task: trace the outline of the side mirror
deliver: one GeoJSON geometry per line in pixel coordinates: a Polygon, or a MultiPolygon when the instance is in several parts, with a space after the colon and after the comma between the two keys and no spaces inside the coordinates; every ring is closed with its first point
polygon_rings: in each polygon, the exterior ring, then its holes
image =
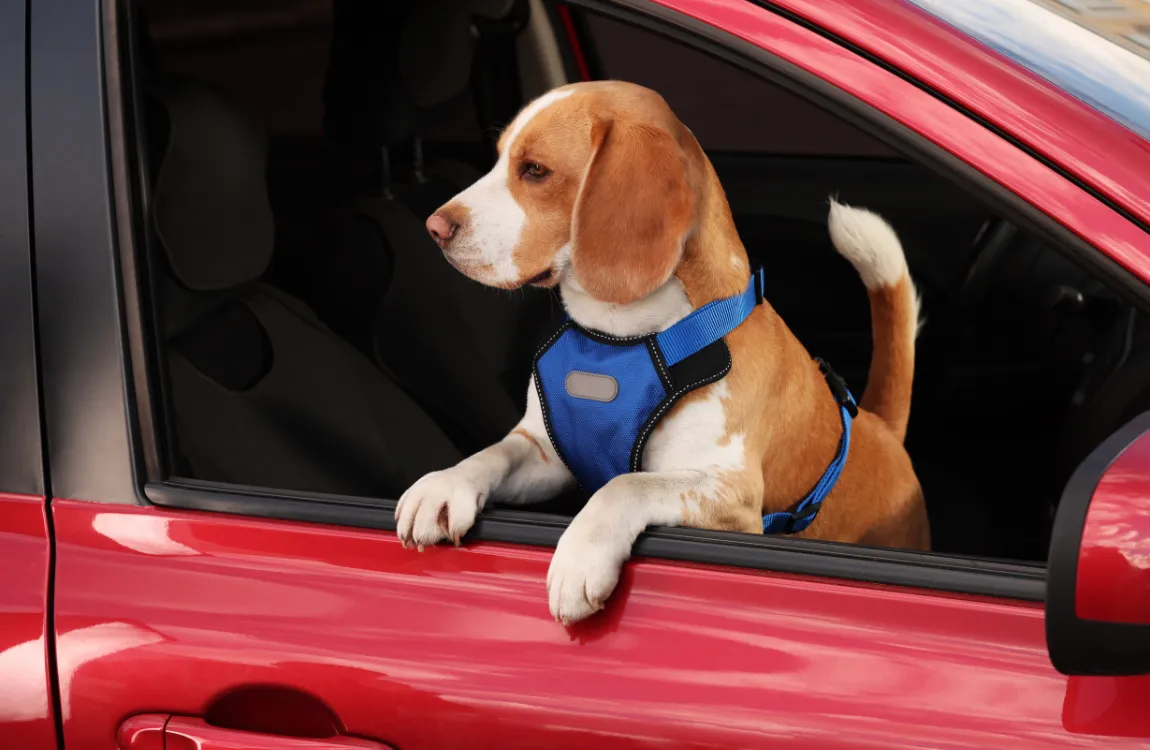
{"type": "Polygon", "coordinates": [[[1150,412],[1140,415],[1098,446],[1074,473],[1063,494],[1055,520],[1049,553],[1045,620],[1049,655],[1057,671],[1067,675],[1150,676],[1150,412]]]}

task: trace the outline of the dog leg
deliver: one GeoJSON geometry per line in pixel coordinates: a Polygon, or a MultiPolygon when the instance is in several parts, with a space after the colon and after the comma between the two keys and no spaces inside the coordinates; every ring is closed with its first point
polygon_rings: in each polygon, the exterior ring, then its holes
{"type": "Polygon", "coordinates": [[[576,516],[560,539],[550,565],[547,578],[550,610],[553,617],[565,625],[582,620],[602,608],[616,586],[623,564],[630,556],[633,544],[641,532],[651,525],[677,526],[682,524],[689,498],[704,496],[715,489],[715,478],[704,471],[671,471],[656,473],[631,473],[618,476],[593,495],[580,513],[576,516]]]}
{"type": "Polygon", "coordinates": [[[500,442],[462,461],[452,468],[431,473],[421,478],[404,493],[396,507],[397,534],[403,544],[413,543],[419,548],[450,539],[456,544],[473,525],[476,517],[488,499],[520,504],[544,501],[557,495],[574,480],[554,450],[547,434],[538,395],[533,382],[529,388],[527,410],[519,425],[500,442]]]}

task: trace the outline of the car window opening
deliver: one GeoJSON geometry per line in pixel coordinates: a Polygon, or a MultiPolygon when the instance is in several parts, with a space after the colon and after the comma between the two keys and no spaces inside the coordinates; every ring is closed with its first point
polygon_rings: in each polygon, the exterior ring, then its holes
{"type": "MultiPolygon", "coordinates": [[[[137,5],[135,81],[142,95],[151,234],[144,243],[156,307],[155,338],[171,479],[332,496],[395,499],[415,480],[501,439],[521,418],[533,353],[562,320],[562,306],[551,292],[530,288],[511,294],[469,282],[446,263],[423,227],[425,217],[491,168],[496,135],[523,103],[560,82],[590,77],[629,80],[658,90],[704,146],[717,170],[751,261],[766,268],[765,296],[811,353],[830,362],[857,396],[865,387],[872,346],[866,289],[831,245],[825,225],[830,195],[881,213],[899,232],[924,308],[907,445],[925,494],[935,552],[1025,562],[1044,562],[1055,504],[1071,472],[1096,444],[1150,404],[1143,373],[1150,360],[1146,319],[1097,277],[994,212],[976,197],[854,126],[755,76],[663,36],[580,8],[535,0],[508,0],[450,14],[416,2],[301,0],[271,5],[253,0],[209,5],[146,0],[137,5]]],[[[527,509],[542,518],[573,515],[585,499],[577,492],[527,509]]]]}

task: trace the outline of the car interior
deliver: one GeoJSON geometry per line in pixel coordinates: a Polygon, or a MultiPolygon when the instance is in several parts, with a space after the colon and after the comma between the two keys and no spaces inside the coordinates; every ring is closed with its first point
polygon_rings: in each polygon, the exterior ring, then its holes
{"type": "MultiPolygon", "coordinates": [[[[1150,404],[1146,316],[1073,259],[992,212],[980,199],[857,127],[760,78],[657,32],[571,6],[537,0],[214,0],[210,2],[143,0],[135,8],[133,60],[146,217],[145,248],[168,468],[173,477],[285,490],[394,499],[412,482],[500,439],[522,415],[533,351],[562,318],[561,304],[553,293],[531,288],[511,293],[479,286],[451,269],[424,229],[425,216],[491,168],[499,132],[525,102],[556,84],[583,79],[620,78],[656,88],[699,139],[716,166],[751,261],[766,268],[766,296],[811,353],[829,361],[858,395],[865,387],[871,345],[867,296],[854,270],[834,252],[825,227],[830,195],[881,213],[899,232],[924,304],[907,446],[924,490],[936,552],[1041,563],[1045,559],[1054,507],[1071,472],[1096,444],[1150,404]]],[[[572,495],[531,509],[571,516],[585,498],[572,495]]]]}

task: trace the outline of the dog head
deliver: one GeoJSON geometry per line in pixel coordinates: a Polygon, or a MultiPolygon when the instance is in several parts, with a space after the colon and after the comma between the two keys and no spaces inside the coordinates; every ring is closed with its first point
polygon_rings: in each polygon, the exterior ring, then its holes
{"type": "Polygon", "coordinates": [[[667,281],[680,262],[686,240],[697,225],[698,144],[658,94],[637,85],[612,81],[574,84],[552,90],[523,108],[499,140],[499,160],[490,172],[439,209],[427,221],[428,230],[455,269],[488,286],[512,289],[529,284],[546,287],[571,280],[597,300],[625,304],[644,298],[667,281]]]}

